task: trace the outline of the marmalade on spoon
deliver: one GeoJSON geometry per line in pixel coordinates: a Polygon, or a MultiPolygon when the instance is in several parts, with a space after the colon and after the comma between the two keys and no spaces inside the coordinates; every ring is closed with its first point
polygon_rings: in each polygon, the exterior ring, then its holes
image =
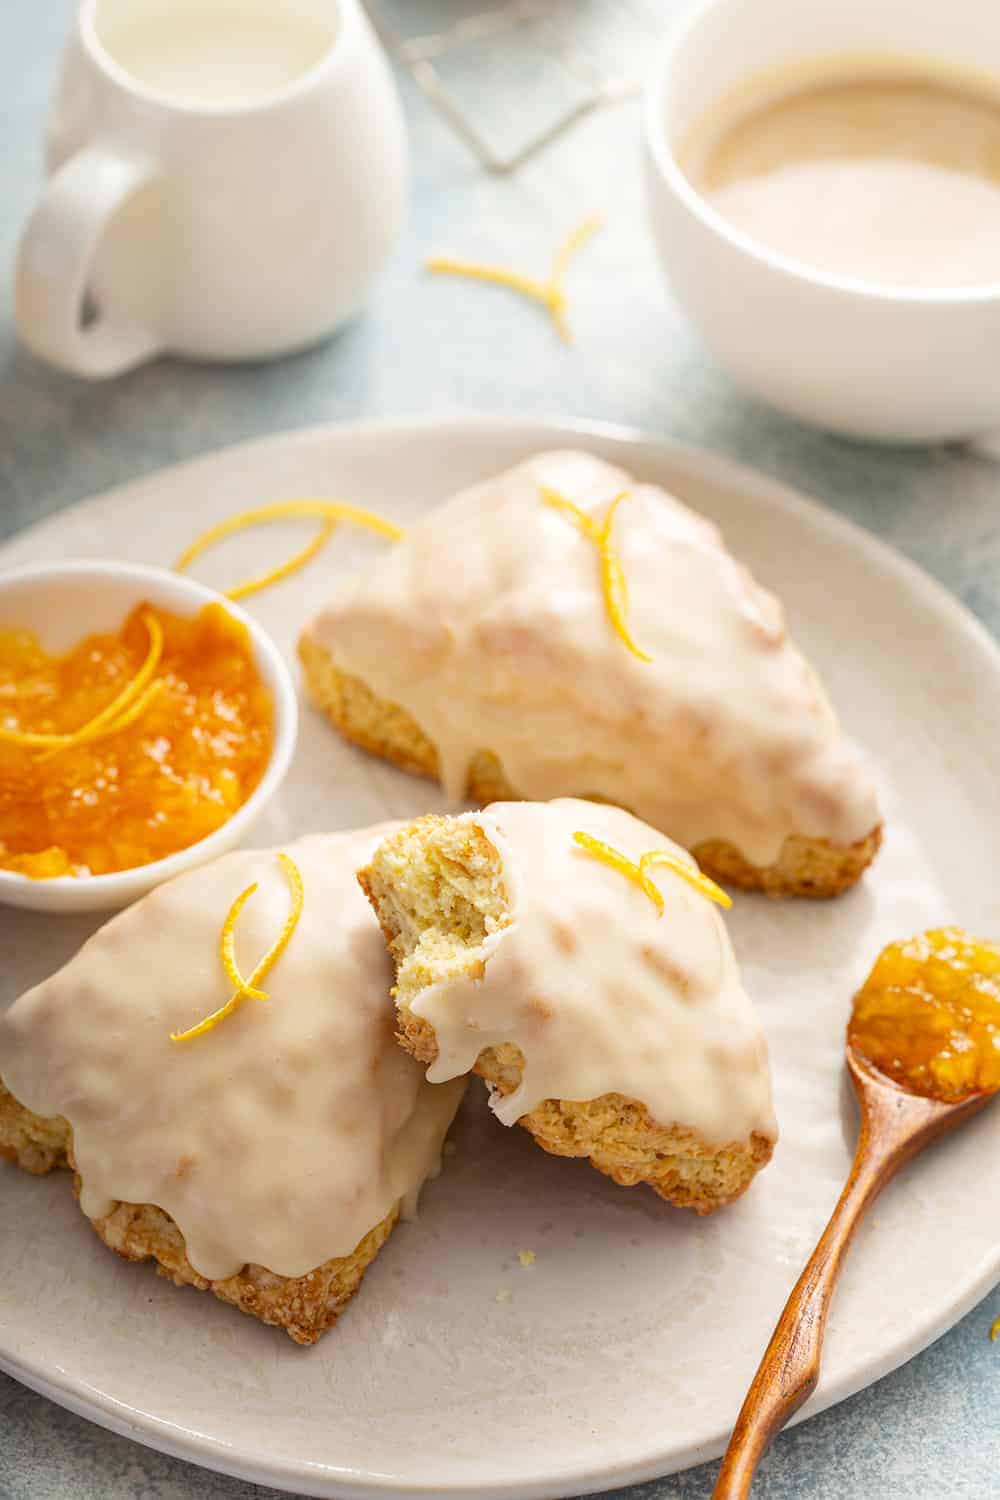
{"type": "Polygon", "coordinates": [[[0,867],[35,878],[97,875],[138,867],[188,847],[224,824],[255,789],[271,756],[273,704],[255,666],[249,633],[222,605],[210,604],[187,620],[143,603],[131,612],[118,632],[91,635],[63,655],[49,655],[30,631],[0,628],[0,728],[35,735],[74,734],[110,704],[142,668],[150,647],[149,615],[163,627],[163,646],[155,671],[157,690],[133,722],[56,750],[0,739],[0,867]]]}
{"type": "Polygon", "coordinates": [[[956,1102],[975,1094],[1000,1089],[1000,946],[974,938],[959,927],[944,927],[886,946],[857,996],[848,1029],[848,1045],[883,1074],[909,1092],[947,1102],[956,1102]]]}

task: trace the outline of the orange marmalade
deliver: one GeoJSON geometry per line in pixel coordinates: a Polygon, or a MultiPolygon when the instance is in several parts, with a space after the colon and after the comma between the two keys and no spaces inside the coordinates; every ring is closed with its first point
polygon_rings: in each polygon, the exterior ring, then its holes
{"type": "Polygon", "coordinates": [[[879,1071],[910,1092],[950,1102],[1000,1088],[1000,946],[973,938],[957,926],[933,930],[885,948],[855,999],[847,1043],[879,1071]]]}
{"type": "Polygon", "coordinates": [[[212,603],[187,620],[144,603],[133,610],[117,632],[89,636],[64,655],[48,655],[30,632],[0,628],[0,867],[36,878],[105,874],[145,865],[194,844],[226,822],[256,788],[271,755],[273,704],[255,666],[248,632],[223,606],[212,603]],[[72,738],[113,705],[148,670],[152,679],[128,710],[114,715],[89,737],[72,738]]]}

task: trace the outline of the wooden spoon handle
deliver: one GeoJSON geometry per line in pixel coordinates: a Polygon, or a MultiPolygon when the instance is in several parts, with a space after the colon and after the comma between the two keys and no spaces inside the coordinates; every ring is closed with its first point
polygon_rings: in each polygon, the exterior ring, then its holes
{"type": "Polygon", "coordinates": [[[746,1500],[758,1464],[775,1436],[816,1387],[827,1319],[834,1288],[855,1230],[864,1212],[897,1171],[922,1148],[986,1106],[992,1094],[976,1094],[959,1103],[948,1103],[906,1093],[876,1076],[848,1052],[848,1067],[861,1107],[860,1132],[851,1171],[831,1217],[783,1311],[741,1409],[713,1491],[713,1500],[746,1500]]]}
{"type": "Polygon", "coordinates": [[[851,1171],[831,1218],[787,1302],[744,1401],[718,1476],[712,1500],[746,1500],[759,1462],[781,1428],[810,1395],[817,1384],[826,1322],[834,1288],[854,1232],[864,1212],[910,1152],[900,1149],[899,1141],[873,1134],[866,1111],[851,1171]]]}

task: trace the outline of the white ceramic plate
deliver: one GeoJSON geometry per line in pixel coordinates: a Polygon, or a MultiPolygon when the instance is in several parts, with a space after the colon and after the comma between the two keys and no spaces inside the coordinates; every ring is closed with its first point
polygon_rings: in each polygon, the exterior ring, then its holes
{"type": "MultiPolygon", "coordinates": [[[[211,1467],[312,1495],[562,1496],[648,1478],[718,1454],[778,1311],[834,1201],[848,1163],[855,1118],[842,1070],[842,1032],[851,994],[885,940],[951,919],[988,932],[1000,927],[995,865],[1000,833],[994,762],[1000,735],[1000,653],[980,627],[930,580],[866,535],[767,479],[705,455],[606,429],[482,422],[330,428],[266,439],[151,476],[50,520],[0,550],[0,566],[60,557],[109,555],[167,565],[201,527],[241,506],[303,494],[349,497],[405,522],[455,488],[486,476],[546,445],[581,443],[673,489],[722,524],[733,547],[787,602],[795,631],[825,677],[848,727],[873,753],[888,830],[883,854],[862,886],[833,904],[781,904],[740,896],[729,926],[771,1044],[782,1139],[773,1163],[738,1205],[706,1221],[668,1208],[644,1190],[620,1190],[584,1164],[548,1158],[525,1135],[487,1119],[478,1084],[459,1122],[456,1155],[426,1193],[419,1223],[398,1230],[338,1328],[310,1352],[216,1302],[114,1260],[77,1213],[65,1176],[39,1181],[0,1166],[0,1365],[48,1396],[126,1435],[211,1467]],[[536,1251],[535,1264],[522,1268],[519,1250],[536,1251]]],[[[859,1236],[833,1310],[817,1410],[863,1387],[918,1351],[960,1317],[1000,1275],[1000,1110],[992,1110],[921,1160],[888,1190],[859,1236]]],[[[307,712],[295,767],[257,832],[261,843],[441,807],[437,791],[348,748],[307,712]]],[[[93,921],[0,912],[0,1004],[75,950],[93,921]]],[[[345,529],[310,571],[247,603],[289,653],[299,626],[335,580],[382,544],[345,529]]],[[[221,587],[301,545],[302,530],[248,532],[202,561],[198,576],[221,587]]]]}

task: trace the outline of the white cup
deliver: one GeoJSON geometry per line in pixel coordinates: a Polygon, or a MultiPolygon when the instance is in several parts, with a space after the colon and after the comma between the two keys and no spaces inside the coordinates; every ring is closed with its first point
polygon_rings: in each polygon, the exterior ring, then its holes
{"type": "Polygon", "coordinates": [[[405,132],[394,84],[358,0],[83,0],[69,45],[49,129],[47,158],[51,177],[22,235],[16,268],[15,317],[21,339],[36,355],[68,371],[94,378],[112,376],[166,351],[206,361],[268,358],[316,342],[356,311],[402,226],[406,176],[405,132]]]}
{"type": "Polygon", "coordinates": [[[668,38],[651,74],[644,106],[648,197],[653,229],[672,289],[721,362],[740,382],[792,416],[853,436],[889,441],[926,442],[973,437],[1000,428],[1000,265],[995,283],[948,289],[893,288],[812,270],[766,248],[732,226],[701,197],[679,166],[677,148],[713,107],[758,73],[844,57],[883,57],[973,71],[1000,73],[1000,0],[949,0],[943,4],[916,4],[911,0],[709,0],[687,15],[668,38]]]}

